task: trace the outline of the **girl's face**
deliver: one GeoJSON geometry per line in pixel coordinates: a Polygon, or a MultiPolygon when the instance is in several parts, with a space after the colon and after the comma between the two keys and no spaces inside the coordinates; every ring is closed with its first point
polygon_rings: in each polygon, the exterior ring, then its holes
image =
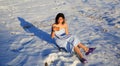
{"type": "Polygon", "coordinates": [[[62,24],[64,20],[62,17],[59,17],[58,22],[60,24],[62,24]]]}

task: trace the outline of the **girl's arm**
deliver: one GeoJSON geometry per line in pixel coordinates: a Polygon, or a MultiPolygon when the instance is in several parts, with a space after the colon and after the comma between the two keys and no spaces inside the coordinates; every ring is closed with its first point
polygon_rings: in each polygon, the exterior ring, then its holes
{"type": "Polygon", "coordinates": [[[55,33],[54,29],[54,25],[52,25],[51,32],[51,38],[54,38],[55,36],[55,34],[54,31],[55,33]]]}
{"type": "Polygon", "coordinates": [[[69,33],[68,29],[68,25],[66,23],[65,26],[65,31],[67,36],[69,33]]]}
{"type": "Polygon", "coordinates": [[[55,31],[58,31],[59,30],[58,27],[57,28],[55,24],[53,24],[51,30],[51,38],[54,38],[55,36],[55,31]]]}
{"type": "Polygon", "coordinates": [[[54,36],[54,32],[51,32],[51,38],[52,38],[56,37],[54,36]]]}

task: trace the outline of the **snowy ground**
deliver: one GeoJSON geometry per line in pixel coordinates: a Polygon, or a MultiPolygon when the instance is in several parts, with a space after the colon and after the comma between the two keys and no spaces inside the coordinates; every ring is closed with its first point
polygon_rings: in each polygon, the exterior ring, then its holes
{"type": "Polygon", "coordinates": [[[0,66],[44,66],[44,62],[48,62],[49,66],[120,66],[120,0],[0,0],[0,52],[0,66]],[[88,61],[88,63],[84,65],[79,61],[75,54],[71,55],[70,54],[63,51],[62,52],[58,51],[58,50],[54,44],[54,43],[50,37],[51,24],[55,23],[54,22],[54,19],[57,13],[58,13],[61,12],[65,14],[67,23],[68,23],[69,27],[69,32],[78,36],[79,36],[81,43],[82,43],[89,47],[96,47],[97,49],[90,55],[85,57],[88,61]]]}

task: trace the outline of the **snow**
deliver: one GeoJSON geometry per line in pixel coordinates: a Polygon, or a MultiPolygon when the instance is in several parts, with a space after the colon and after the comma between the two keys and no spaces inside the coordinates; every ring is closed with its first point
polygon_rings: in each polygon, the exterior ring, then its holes
{"type": "Polygon", "coordinates": [[[120,0],[68,0],[18,0],[0,0],[0,16],[1,14],[0,23],[0,61],[0,66],[44,66],[46,62],[47,62],[49,66],[120,66],[120,0]],[[88,61],[85,65],[81,63],[75,54],[74,52],[71,56],[71,54],[63,51],[59,51],[56,46],[54,41],[51,39],[50,34],[51,30],[51,26],[54,22],[54,19],[57,13],[61,12],[65,14],[67,23],[68,23],[69,28],[69,32],[78,36],[81,42],[85,45],[89,47],[96,47],[96,49],[93,53],[88,56],[85,56],[83,50],[81,50],[84,56],[88,61]]]}

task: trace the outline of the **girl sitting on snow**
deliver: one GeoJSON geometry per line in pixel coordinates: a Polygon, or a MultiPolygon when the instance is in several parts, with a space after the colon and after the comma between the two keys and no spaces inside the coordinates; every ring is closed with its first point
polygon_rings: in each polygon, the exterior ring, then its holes
{"type": "Polygon", "coordinates": [[[77,53],[78,57],[79,57],[81,62],[84,63],[88,62],[87,61],[83,56],[80,50],[81,47],[85,52],[85,55],[89,55],[89,53],[94,52],[92,51],[96,48],[89,48],[85,46],[81,43],[80,42],[78,38],[77,37],[77,36],[69,34],[68,29],[67,23],[66,23],[64,14],[62,13],[58,13],[55,19],[55,23],[52,25],[51,37],[54,38],[57,44],[60,48],[65,48],[66,51],[72,53],[73,52],[77,53]]]}

